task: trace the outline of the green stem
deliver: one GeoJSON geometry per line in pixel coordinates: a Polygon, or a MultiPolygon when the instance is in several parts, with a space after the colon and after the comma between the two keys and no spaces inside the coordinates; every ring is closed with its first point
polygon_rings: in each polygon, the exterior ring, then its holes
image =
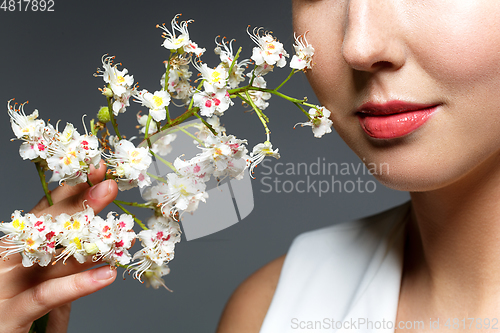
{"type": "Polygon", "coordinates": [[[217,133],[210,124],[207,123],[198,113],[194,113],[195,116],[202,121],[202,123],[215,135],[213,136],[217,136],[217,133]]]}
{"type": "Polygon", "coordinates": [[[35,163],[40,180],[45,194],[45,196],[47,199],[49,206],[53,206],[53,202],[51,196],[50,191],[48,188],[47,182],[46,181],[45,174],[42,167],[41,166],[40,162],[35,162],[35,163]]]}
{"type": "Polygon", "coordinates": [[[182,123],[186,120],[194,115],[194,113],[198,112],[200,108],[196,107],[191,107],[193,108],[190,108],[182,114],[174,119],[169,123],[165,124],[161,129],[160,131],[162,131],[168,128],[176,126],[182,123]]]}
{"type": "Polygon", "coordinates": [[[229,82],[229,78],[232,72],[232,71],[237,59],[239,58],[240,53],[242,49],[242,47],[239,47],[239,48],[230,66],[229,70],[228,74],[229,73],[228,77],[227,82],[229,82]]]}
{"type": "Polygon", "coordinates": [[[292,77],[296,72],[295,68],[294,70],[293,68],[291,72],[288,76],[279,86],[274,89],[276,91],[277,91],[292,77]]]}
{"type": "Polygon", "coordinates": [[[175,172],[177,173],[178,171],[173,165],[173,164],[169,162],[157,155],[151,150],[150,149],[150,153],[156,158],[165,164],[175,172]]]}
{"type": "Polygon", "coordinates": [[[252,72],[252,76],[248,86],[252,86],[253,84],[253,82],[256,76],[255,75],[255,70],[257,67],[257,65],[255,65],[253,70],[252,72]]]}
{"type": "MultiPolygon", "coordinates": [[[[194,101],[194,94],[193,97],[191,99],[190,103],[188,107],[188,109],[191,109],[193,107],[194,101]]],[[[203,84],[204,80],[201,80],[196,89],[197,91],[201,91],[200,90],[203,84]]]]}
{"type": "Polygon", "coordinates": [[[248,92],[249,91],[245,91],[245,92],[247,99],[250,103],[250,104],[255,111],[262,123],[265,129],[265,132],[267,137],[267,141],[269,141],[270,130],[269,129],[267,125],[268,119],[267,120],[264,118],[267,118],[262,112],[255,104],[251,98],[251,97],[248,92]]]}
{"type": "Polygon", "coordinates": [[[152,174],[148,172],[147,171],[147,175],[156,180],[163,183],[167,183],[167,179],[166,181],[165,179],[152,174]]]}
{"type": "Polygon", "coordinates": [[[116,121],[114,117],[114,115],[111,102],[111,97],[107,97],[108,110],[110,117],[112,125],[116,134],[120,141],[121,139],[122,141],[122,136],[120,135],[116,121]]]}
{"type": "MultiPolygon", "coordinates": [[[[167,91],[168,89],[168,83],[170,68],[171,66],[170,61],[171,57],[171,53],[169,54],[169,58],[167,61],[167,65],[165,74],[164,91],[167,91]]],[[[169,110],[168,106],[165,106],[167,124],[170,123],[171,119],[170,117],[169,110]]]]}
{"type": "Polygon", "coordinates": [[[34,321],[29,331],[29,333],[46,333],[46,329],[49,317],[50,312],[40,318],[34,321]]]}
{"type": "Polygon", "coordinates": [[[312,118],[308,112],[298,103],[294,103],[308,118],[310,121],[312,118]]]}
{"type": "Polygon", "coordinates": [[[140,204],[136,202],[129,202],[118,200],[116,200],[114,201],[122,205],[126,205],[136,207],[144,208],[148,208],[148,209],[152,208],[150,204],[140,204]]]}
{"type": "MultiPolygon", "coordinates": [[[[203,141],[198,138],[192,134],[187,131],[187,130],[182,127],[178,128],[187,135],[192,138],[196,141],[201,145],[204,146],[204,145],[203,141]]],[[[213,135],[217,135],[216,133],[213,135]]]]}
{"type": "Polygon", "coordinates": [[[147,140],[148,146],[150,150],[152,148],[152,144],[149,137],[149,127],[152,120],[152,116],[150,113],[148,116],[147,122],[145,128],[145,140],[147,140]]]}
{"type": "Polygon", "coordinates": [[[134,220],[141,228],[145,230],[149,230],[144,224],[142,221],[137,218],[136,217],[136,216],[132,214],[119,203],[115,200],[113,201],[115,204],[117,206],[125,213],[132,216],[134,220]]]}

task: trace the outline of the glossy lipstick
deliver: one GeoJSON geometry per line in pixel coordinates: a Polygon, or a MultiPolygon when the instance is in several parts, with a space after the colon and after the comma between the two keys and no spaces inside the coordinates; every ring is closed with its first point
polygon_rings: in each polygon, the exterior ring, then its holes
{"type": "Polygon", "coordinates": [[[367,102],[357,109],[356,114],[363,129],[369,136],[378,139],[391,139],[404,136],[416,130],[426,122],[436,110],[439,104],[423,104],[411,103],[400,101],[393,101],[381,104],[367,102]]]}

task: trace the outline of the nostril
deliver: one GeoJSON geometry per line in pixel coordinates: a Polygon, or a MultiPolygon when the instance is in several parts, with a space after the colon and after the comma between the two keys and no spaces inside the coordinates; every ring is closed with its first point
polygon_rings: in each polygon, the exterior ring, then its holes
{"type": "Polygon", "coordinates": [[[372,69],[388,69],[395,66],[394,65],[394,64],[388,61],[377,61],[379,62],[375,62],[372,66],[372,69]]]}

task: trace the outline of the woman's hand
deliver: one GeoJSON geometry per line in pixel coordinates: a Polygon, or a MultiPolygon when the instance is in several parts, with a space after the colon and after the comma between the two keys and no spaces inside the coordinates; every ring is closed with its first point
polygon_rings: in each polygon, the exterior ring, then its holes
{"type": "MultiPolygon", "coordinates": [[[[69,319],[70,302],[99,290],[112,283],[116,277],[116,271],[106,266],[86,271],[83,271],[97,264],[90,261],[81,265],[73,258],[68,259],[64,265],[62,262],[42,268],[36,264],[31,267],[23,267],[20,254],[15,254],[0,260],[0,332],[17,333],[24,333],[28,332],[32,322],[51,311],[47,328],[47,333],[55,333],[66,332],[69,319]]],[[[53,206],[49,207],[47,200],[43,198],[30,212],[36,215],[50,214],[55,217],[61,213],[73,214],[84,209],[84,204],[92,207],[96,214],[115,199],[118,190],[115,182],[111,180],[101,182],[104,176],[106,169],[102,161],[100,168],[95,170],[92,166],[89,178],[94,185],[91,189],[86,183],[75,186],[61,186],[52,192],[53,206]]]]}

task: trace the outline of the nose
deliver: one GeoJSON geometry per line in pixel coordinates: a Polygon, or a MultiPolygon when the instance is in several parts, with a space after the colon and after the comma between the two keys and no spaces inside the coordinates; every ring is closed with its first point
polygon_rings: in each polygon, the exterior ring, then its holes
{"type": "Polygon", "coordinates": [[[402,28],[398,22],[401,18],[398,14],[397,10],[394,6],[395,1],[387,0],[350,0],[348,4],[343,43],[342,46],[342,53],[345,60],[353,69],[360,71],[371,72],[375,72],[383,68],[395,70],[403,66],[406,59],[402,28]]]}

